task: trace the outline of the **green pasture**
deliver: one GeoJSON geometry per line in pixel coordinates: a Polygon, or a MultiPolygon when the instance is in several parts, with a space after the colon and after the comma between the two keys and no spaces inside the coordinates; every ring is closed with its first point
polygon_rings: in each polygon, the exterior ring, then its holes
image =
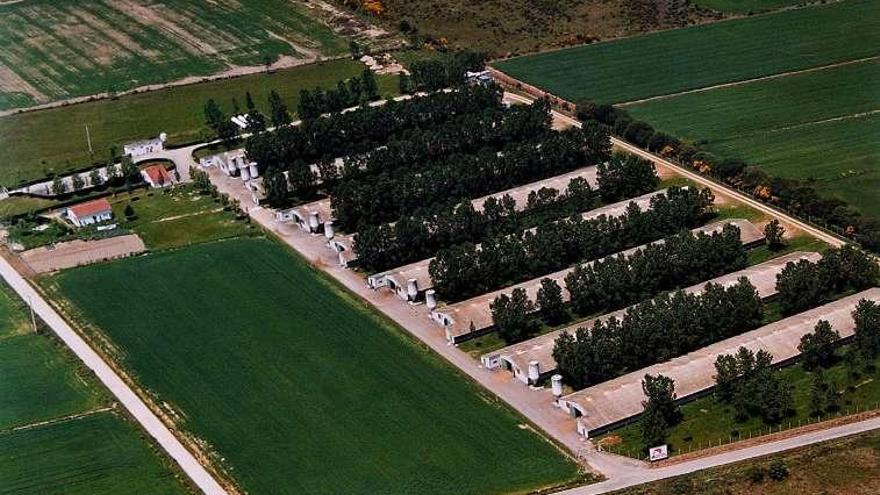
{"type": "MultiPolygon", "coordinates": [[[[129,95],[115,99],[101,100],[51,109],[0,117],[0,138],[6,157],[0,167],[0,185],[10,186],[85,167],[95,161],[108,159],[111,146],[121,147],[126,142],[167,133],[170,146],[204,140],[213,136],[204,120],[203,108],[208,99],[214,98],[229,115],[233,112],[233,97],[241,109],[245,109],[245,93],[250,91],[256,103],[264,112],[268,112],[268,93],[275,89],[285,100],[290,110],[295,113],[298,104],[300,91],[318,86],[325,88],[335,87],[337,81],[361,74],[365,66],[352,60],[334,60],[266,74],[262,73],[229,79],[169,88],[161,91],[129,95]],[[94,153],[90,155],[85,130],[88,124],[94,153]]],[[[378,76],[382,95],[396,95],[398,91],[396,76],[378,76]]]]}
{"type": "Polygon", "coordinates": [[[807,0],[693,0],[694,4],[721,12],[736,14],[746,14],[763,12],[788,7],[803,5],[810,2],[807,0]]]}
{"type": "MultiPolygon", "coordinates": [[[[711,394],[682,406],[683,421],[669,431],[669,443],[674,453],[682,453],[712,444],[726,443],[733,439],[757,436],[768,433],[768,426],[758,418],[751,418],[741,422],[735,421],[733,407],[718,401],[711,394]]],[[[841,362],[825,371],[826,375],[834,384],[841,395],[840,406],[843,412],[876,408],[880,400],[880,381],[877,368],[880,363],[878,358],[869,369],[859,368],[857,375],[851,375],[845,363],[841,362]]],[[[790,385],[796,411],[794,415],[783,420],[782,428],[818,420],[817,416],[812,414],[810,402],[811,374],[798,364],[781,370],[782,380],[790,385]]],[[[641,443],[641,427],[637,422],[611,432],[602,437],[617,436],[623,441],[614,448],[633,456],[638,456],[641,443]]],[[[845,346],[840,355],[854,351],[850,346],[845,346]]]]}
{"type": "Polygon", "coordinates": [[[129,229],[138,234],[144,241],[147,247],[154,250],[171,248],[252,234],[256,232],[256,228],[241,220],[236,219],[234,213],[225,210],[219,201],[208,195],[199,194],[192,185],[180,185],[172,188],[141,191],[135,193],[119,195],[110,199],[116,219],[120,221],[123,228],[129,229]],[[125,216],[125,208],[129,205],[133,208],[134,216],[130,218],[125,216]]]}
{"type": "Polygon", "coordinates": [[[510,59],[493,65],[512,76],[573,101],[585,99],[599,102],[618,103],[720,84],[880,55],[880,11],[875,0],[851,0],[823,5],[651,34],[510,59]]]}
{"type": "Polygon", "coordinates": [[[499,493],[520,492],[576,478],[577,466],[522,423],[523,419],[459,376],[442,361],[318,275],[305,262],[269,239],[241,239],[208,244],[66,271],[46,282],[61,296],[66,297],[118,347],[122,364],[132,371],[140,383],[179,410],[183,428],[209,443],[243,489],[251,493],[462,493],[499,493]]]}
{"type": "Polygon", "coordinates": [[[877,60],[656,100],[625,107],[635,118],[646,121],[665,132],[699,143],[722,157],[738,157],[758,165],[775,175],[811,180],[819,190],[847,201],[868,215],[880,215],[880,204],[876,200],[876,193],[880,188],[880,153],[876,145],[880,130],[880,93],[873,89],[880,78],[880,63],[877,60]]]}
{"type": "Polygon", "coordinates": [[[158,455],[129,423],[111,411],[103,411],[91,415],[17,431],[0,431],[0,495],[39,495],[54,494],[77,495],[109,495],[143,493],[161,495],[190,493],[173,472],[159,462],[158,455]]]}
{"type": "Polygon", "coordinates": [[[187,493],[183,483],[174,479],[176,475],[168,465],[169,461],[160,457],[132,424],[110,411],[92,412],[110,404],[107,395],[95,382],[89,371],[80,365],[61,344],[45,333],[34,334],[26,306],[3,284],[0,289],[0,417],[0,495],[62,493],[66,494],[167,493],[187,493]],[[77,419],[66,419],[84,414],[88,416],[77,419]]]}
{"type": "Polygon", "coordinates": [[[1,99],[4,110],[25,102],[23,93],[38,103],[84,95],[125,90],[141,86],[172,81],[191,76],[211,75],[236,66],[261,66],[285,56],[303,60],[344,53],[348,44],[299,4],[282,0],[255,0],[242,4],[227,0],[175,0],[159,3],[137,1],[130,4],[109,1],[47,0],[29,0],[0,6],[0,62],[17,75],[21,90],[1,99]]]}

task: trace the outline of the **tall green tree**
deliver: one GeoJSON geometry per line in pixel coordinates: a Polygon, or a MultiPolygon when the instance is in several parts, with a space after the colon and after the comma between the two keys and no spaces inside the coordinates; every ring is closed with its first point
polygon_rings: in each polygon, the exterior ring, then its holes
{"type": "Polygon", "coordinates": [[[833,329],[830,323],[825,320],[820,320],[816,325],[813,332],[806,334],[802,337],[797,350],[800,352],[805,368],[809,370],[819,367],[827,367],[834,363],[836,359],[836,349],[840,339],[839,333],[833,329]]]}
{"type": "Polygon", "coordinates": [[[773,219],[767,223],[763,231],[765,237],[765,241],[771,250],[776,251],[784,247],[784,236],[785,230],[777,219],[773,219]]]}
{"type": "Polygon", "coordinates": [[[874,300],[861,299],[853,312],[855,340],[856,345],[862,355],[871,361],[880,355],[880,306],[874,300]]]}
{"type": "Polygon", "coordinates": [[[549,278],[542,278],[541,285],[537,293],[536,302],[541,314],[547,323],[554,326],[564,322],[567,318],[565,306],[562,296],[562,290],[557,282],[549,278]]]}
{"type": "Polygon", "coordinates": [[[291,118],[287,106],[279,94],[273,89],[268,96],[269,102],[271,121],[275,127],[285,126],[291,122],[291,118]]]}
{"type": "Polygon", "coordinates": [[[507,343],[515,343],[524,340],[532,335],[536,330],[536,323],[532,315],[534,311],[534,303],[528,297],[525,290],[521,288],[515,288],[510,295],[502,294],[497,297],[491,305],[493,320],[498,329],[499,336],[507,343]]]}

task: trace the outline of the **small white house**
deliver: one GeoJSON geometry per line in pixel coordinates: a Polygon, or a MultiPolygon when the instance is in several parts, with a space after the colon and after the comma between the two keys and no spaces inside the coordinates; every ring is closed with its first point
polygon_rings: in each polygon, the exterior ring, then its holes
{"type": "Polygon", "coordinates": [[[104,198],[98,199],[75,205],[67,208],[66,215],[69,220],[77,227],[81,227],[98,223],[112,219],[112,209],[110,203],[104,198]]]}
{"type": "Polygon", "coordinates": [[[159,137],[128,143],[123,146],[123,153],[133,158],[135,158],[152,153],[158,152],[164,150],[164,144],[167,138],[167,134],[163,133],[158,136],[159,137]]]}

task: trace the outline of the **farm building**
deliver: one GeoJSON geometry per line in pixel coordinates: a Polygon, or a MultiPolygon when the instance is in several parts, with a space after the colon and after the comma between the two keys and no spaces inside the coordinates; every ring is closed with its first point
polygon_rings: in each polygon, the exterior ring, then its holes
{"type": "MultiPolygon", "coordinates": [[[[623,309],[597,318],[581,322],[483,355],[480,360],[487,369],[502,369],[511,371],[521,382],[528,384],[536,384],[556,370],[557,365],[552,354],[555,342],[564,331],[574,335],[578,328],[590,327],[597,321],[604,321],[614,317],[621,318],[628,309],[623,309]]],[[[816,252],[794,252],[705,282],[683,289],[690,293],[702,292],[706,284],[710,282],[727,287],[733,285],[742,277],[747,277],[763,299],[769,299],[777,294],[776,279],[788,263],[795,263],[801,260],[817,261],[822,257],[816,252]]]]}
{"type": "Polygon", "coordinates": [[[516,211],[521,211],[526,208],[529,195],[540,190],[545,188],[554,189],[561,193],[565,191],[571,180],[577,178],[584,178],[590,186],[595,188],[597,185],[597,177],[598,169],[594,166],[587,166],[568,173],[537,181],[472,200],[472,205],[476,211],[482,211],[484,205],[487,200],[491,198],[499,200],[505,196],[509,196],[514,200],[516,211]]]}
{"type": "MultiPolygon", "coordinates": [[[[564,278],[575,269],[571,267],[557,272],[509,287],[436,309],[431,312],[431,318],[445,329],[447,339],[452,343],[458,343],[488,333],[493,327],[490,305],[501,294],[509,293],[518,288],[524,288],[529,298],[534,301],[543,278],[548,278],[565,287],[564,278]]],[[[747,220],[732,219],[714,223],[691,230],[694,232],[713,233],[722,230],[725,225],[732,224],[740,228],[741,241],[744,245],[749,246],[762,242],[764,237],[762,232],[747,220]]],[[[610,256],[627,255],[643,249],[648,245],[642,245],[610,256]]],[[[563,300],[567,301],[570,296],[567,290],[563,290],[563,300]]],[[[651,244],[664,242],[661,240],[651,244]]]]}
{"type": "Polygon", "coordinates": [[[735,353],[742,346],[756,352],[762,349],[772,353],[774,365],[788,363],[799,355],[798,346],[803,335],[812,332],[819,320],[827,320],[844,340],[854,335],[853,311],[860,300],[865,299],[880,302],[880,288],[873,288],[725,340],[666,362],[639,370],[560,398],[559,406],[577,418],[577,431],[584,436],[592,436],[614,428],[640,415],[643,410],[642,402],[645,398],[640,384],[645,374],[661,374],[675,380],[675,391],[680,401],[696,398],[712,389],[714,385],[715,361],[719,355],[735,353]]]}
{"type": "Polygon", "coordinates": [[[137,158],[149,154],[158,152],[164,150],[164,144],[167,136],[163,133],[160,136],[155,138],[128,143],[123,145],[123,154],[131,157],[132,158],[137,158]]]}
{"type": "Polygon", "coordinates": [[[323,232],[325,227],[325,222],[332,224],[332,215],[331,200],[327,198],[276,212],[276,221],[281,222],[293,221],[302,229],[314,234],[323,232]]]}
{"type": "Polygon", "coordinates": [[[145,182],[149,184],[151,187],[158,188],[169,186],[173,184],[173,178],[166,168],[161,165],[152,165],[141,170],[141,174],[143,177],[145,182]]]}
{"type": "Polygon", "coordinates": [[[248,160],[244,149],[237,149],[222,153],[205,157],[200,160],[200,166],[205,167],[216,167],[228,176],[240,176],[244,181],[259,177],[259,173],[257,163],[248,160]]]}
{"type": "Polygon", "coordinates": [[[81,227],[98,223],[112,219],[112,209],[110,203],[104,198],[98,199],[78,204],[67,208],[66,215],[70,222],[77,227],[81,227]]]}
{"type": "MultiPolygon", "coordinates": [[[[434,257],[403,266],[393,270],[379,273],[369,276],[367,280],[369,286],[374,289],[387,287],[396,292],[401,299],[411,301],[417,300],[433,288],[433,282],[429,273],[429,266],[434,257]]],[[[650,208],[651,198],[666,192],[664,189],[588,211],[581,214],[583,220],[590,220],[601,216],[612,217],[623,215],[630,204],[634,203],[644,211],[650,208]]],[[[538,228],[531,228],[528,232],[535,232],[538,228]]],[[[433,306],[435,301],[428,305],[433,306]]]]}

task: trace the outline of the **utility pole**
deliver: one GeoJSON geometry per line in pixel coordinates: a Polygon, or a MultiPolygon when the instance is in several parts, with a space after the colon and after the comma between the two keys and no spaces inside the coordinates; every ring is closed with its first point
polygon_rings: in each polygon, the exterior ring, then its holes
{"type": "Polygon", "coordinates": [[[87,124],[85,124],[85,130],[88,144],[89,152],[91,155],[93,153],[92,144],[90,138],[90,134],[89,129],[87,124]]]}

